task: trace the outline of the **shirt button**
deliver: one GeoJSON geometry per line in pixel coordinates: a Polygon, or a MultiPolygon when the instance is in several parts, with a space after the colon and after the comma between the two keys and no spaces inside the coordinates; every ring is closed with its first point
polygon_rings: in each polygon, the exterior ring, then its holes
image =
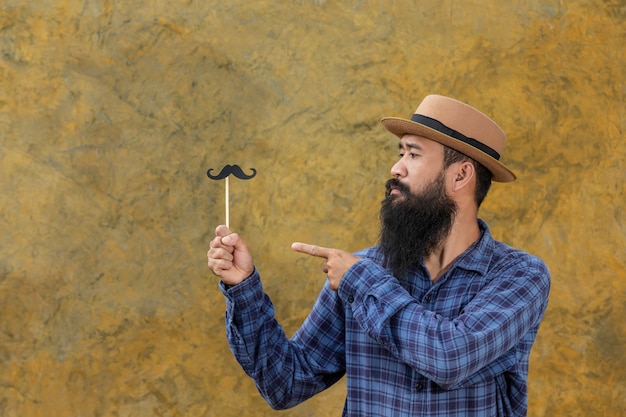
{"type": "Polygon", "coordinates": [[[418,392],[423,390],[424,388],[424,384],[420,383],[418,383],[415,388],[418,392]]]}
{"type": "Polygon", "coordinates": [[[430,302],[432,298],[432,295],[431,294],[427,294],[424,299],[426,302],[430,302]]]}
{"type": "Polygon", "coordinates": [[[351,294],[350,296],[348,296],[347,300],[350,304],[351,303],[354,301],[354,298],[351,294]]]}

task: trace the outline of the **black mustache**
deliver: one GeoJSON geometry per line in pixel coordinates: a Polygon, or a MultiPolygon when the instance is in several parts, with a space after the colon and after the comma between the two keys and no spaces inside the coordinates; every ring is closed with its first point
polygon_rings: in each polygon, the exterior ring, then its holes
{"type": "Polygon", "coordinates": [[[256,169],[250,168],[253,174],[246,175],[241,168],[237,165],[225,165],[222,169],[220,173],[216,175],[212,175],[213,168],[210,168],[207,172],[207,176],[214,180],[220,180],[225,178],[232,174],[236,177],[240,179],[247,180],[253,178],[256,174],[256,169]]]}
{"type": "Polygon", "coordinates": [[[392,178],[387,181],[385,185],[386,191],[386,196],[389,196],[389,194],[392,188],[397,188],[401,193],[405,195],[410,193],[410,191],[409,187],[395,178],[392,178]]]}

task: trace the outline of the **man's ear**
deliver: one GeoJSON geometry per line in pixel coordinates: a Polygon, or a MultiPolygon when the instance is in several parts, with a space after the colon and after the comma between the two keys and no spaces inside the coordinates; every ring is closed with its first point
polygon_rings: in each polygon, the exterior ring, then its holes
{"type": "Polygon", "coordinates": [[[463,161],[454,164],[451,166],[453,175],[452,188],[453,191],[459,191],[465,188],[470,186],[472,179],[476,176],[476,172],[475,167],[470,161],[463,161]]]}

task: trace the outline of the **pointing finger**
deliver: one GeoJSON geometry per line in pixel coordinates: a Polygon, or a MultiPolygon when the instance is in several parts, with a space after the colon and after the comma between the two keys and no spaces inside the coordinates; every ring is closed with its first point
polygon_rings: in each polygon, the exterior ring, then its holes
{"type": "Polygon", "coordinates": [[[292,250],[312,256],[324,258],[328,258],[330,253],[330,249],[323,247],[297,242],[296,242],[291,245],[292,250]]]}

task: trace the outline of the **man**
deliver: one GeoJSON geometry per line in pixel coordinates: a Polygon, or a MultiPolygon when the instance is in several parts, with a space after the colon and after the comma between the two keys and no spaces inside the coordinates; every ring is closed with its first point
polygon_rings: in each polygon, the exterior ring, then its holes
{"type": "Polygon", "coordinates": [[[353,254],[339,250],[298,243],[292,245],[293,250],[325,259],[323,269],[329,278],[309,316],[290,340],[275,319],[272,304],[263,290],[258,272],[243,238],[220,225],[208,251],[208,266],[222,279],[220,285],[227,300],[227,337],[236,358],[272,408],[283,409],[297,405],[346,376],[348,389],[343,416],[524,416],[527,412],[527,378],[530,351],[547,304],[550,282],[548,269],[540,259],[493,240],[486,224],[476,216],[492,181],[507,182],[515,180],[515,175],[499,161],[506,134],[488,117],[468,105],[447,97],[427,95],[410,120],[389,117],[380,121],[385,128],[400,138],[400,158],[392,168],[382,209],[379,245],[353,254]]]}

